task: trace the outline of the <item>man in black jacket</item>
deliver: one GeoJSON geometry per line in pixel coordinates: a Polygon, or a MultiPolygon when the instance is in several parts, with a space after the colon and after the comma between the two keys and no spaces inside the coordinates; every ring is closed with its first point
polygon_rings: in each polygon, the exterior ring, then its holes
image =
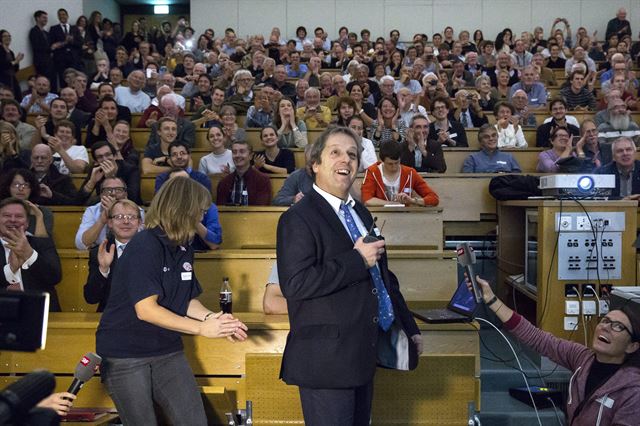
{"type": "Polygon", "coordinates": [[[3,248],[3,254],[0,258],[0,266],[3,270],[0,274],[0,289],[6,289],[16,291],[35,291],[48,292],[50,296],[50,311],[57,312],[61,310],[55,287],[61,280],[61,264],[53,240],[49,237],[39,237],[27,236],[28,216],[29,208],[25,201],[11,197],[0,201],[0,238],[3,248]]]}
{"type": "Polygon", "coordinates": [[[45,144],[38,144],[31,150],[31,170],[36,176],[40,184],[40,195],[37,200],[33,200],[36,204],[49,205],[72,205],[81,204],[78,200],[78,192],[73,183],[69,175],[61,174],[53,164],[53,154],[50,147],[45,144]]]}
{"type": "Polygon", "coordinates": [[[89,272],[87,281],[84,287],[84,297],[87,303],[94,304],[98,303],[97,312],[103,312],[109,296],[111,281],[118,259],[122,254],[127,244],[140,229],[142,222],[139,206],[127,199],[115,201],[108,212],[108,218],[107,225],[111,234],[97,246],[92,248],[89,255],[89,272]]]}
{"type": "Polygon", "coordinates": [[[620,197],[625,199],[636,200],[640,200],[640,161],[635,160],[636,148],[634,142],[630,139],[626,137],[620,137],[612,142],[611,150],[612,148],[613,161],[595,170],[595,174],[611,174],[615,175],[615,188],[612,195],[615,197],[620,197]]]}
{"type": "Polygon", "coordinates": [[[33,14],[36,25],[32,27],[29,33],[29,40],[31,45],[33,62],[37,74],[45,76],[50,80],[52,91],[57,93],[57,82],[55,78],[53,63],[51,55],[50,39],[50,35],[45,29],[48,22],[48,15],[46,11],[38,10],[33,14]]]}
{"type": "Polygon", "coordinates": [[[391,368],[414,369],[422,346],[422,336],[400,292],[397,277],[389,271],[383,240],[367,234],[367,230],[374,229],[373,218],[366,208],[348,194],[356,176],[361,148],[359,138],[350,128],[337,127],[323,132],[311,151],[311,168],[315,181],[313,189],[280,217],[277,233],[277,264],[282,292],[287,300],[290,328],[282,360],[281,377],[287,384],[299,386],[305,423],[310,426],[332,424],[369,425],[373,390],[373,380],[377,363],[391,368]],[[393,329],[405,346],[404,356],[398,356],[391,343],[384,345],[379,342],[388,340],[393,329]]]}
{"type": "Polygon", "coordinates": [[[53,56],[53,60],[56,76],[59,80],[60,88],[65,85],[63,74],[67,68],[72,68],[79,69],[79,62],[81,50],[81,40],[77,28],[68,23],[68,12],[61,7],[57,12],[59,24],[51,26],[49,30],[49,38],[50,46],[53,56]]]}
{"type": "Polygon", "coordinates": [[[95,200],[88,200],[95,189],[96,194],[100,194],[103,180],[109,177],[118,177],[125,183],[127,190],[127,198],[137,203],[141,204],[140,193],[140,171],[137,165],[125,160],[116,159],[117,152],[113,145],[106,141],[98,141],[92,147],[92,154],[94,166],[92,170],[87,174],[79,191],[79,199],[85,202],[89,201],[89,204],[93,204],[95,200]]]}

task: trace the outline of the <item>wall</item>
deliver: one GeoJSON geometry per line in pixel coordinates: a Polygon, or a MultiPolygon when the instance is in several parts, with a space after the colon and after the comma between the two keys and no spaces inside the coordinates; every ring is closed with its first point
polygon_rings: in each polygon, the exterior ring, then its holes
{"type": "Polygon", "coordinates": [[[486,38],[494,38],[507,25],[516,34],[541,25],[548,34],[555,16],[568,17],[574,32],[580,26],[584,26],[591,32],[597,28],[600,39],[604,36],[607,21],[613,17],[618,7],[626,7],[634,30],[639,30],[640,0],[619,0],[613,1],[591,0],[362,0],[219,0],[191,0],[191,22],[197,32],[210,27],[215,28],[216,36],[222,35],[226,27],[233,27],[240,36],[261,33],[267,37],[274,25],[280,27],[284,36],[293,37],[297,26],[304,25],[310,35],[316,26],[322,26],[334,39],[340,26],[345,25],[358,34],[362,28],[368,28],[374,36],[387,35],[392,28],[400,29],[402,40],[410,40],[414,33],[425,33],[431,36],[435,32],[441,32],[445,26],[452,25],[457,34],[460,29],[474,30],[478,28],[482,29],[486,38]]]}
{"type": "Polygon", "coordinates": [[[82,4],[83,14],[88,17],[95,10],[100,11],[103,17],[115,22],[120,22],[120,7],[118,3],[114,0],[82,0],[82,4]]]}

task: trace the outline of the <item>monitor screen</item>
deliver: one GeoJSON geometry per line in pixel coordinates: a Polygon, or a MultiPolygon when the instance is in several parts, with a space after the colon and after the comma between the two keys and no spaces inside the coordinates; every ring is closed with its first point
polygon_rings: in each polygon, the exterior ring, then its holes
{"type": "Polygon", "coordinates": [[[475,311],[477,304],[474,297],[473,293],[467,286],[466,280],[463,279],[459,284],[456,291],[453,296],[450,302],[450,306],[466,313],[471,314],[475,311]]]}

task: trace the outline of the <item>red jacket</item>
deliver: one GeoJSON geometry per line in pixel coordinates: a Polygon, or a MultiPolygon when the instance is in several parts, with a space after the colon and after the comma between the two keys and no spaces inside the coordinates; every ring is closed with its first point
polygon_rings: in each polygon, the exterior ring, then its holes
{"type": "MultiPolygon", "coordinates": [[[[398,192],[404,192],[407,188],[409,193],[414,192],[418,194],[424,201],[425,206],[437,206],[439,202],[439,197],[429,186],[421,176],[411,167],[400,165],[401,169],[400,176],[400,182],[398,192]]],[[[361,197],[363,204],[372,198],[376,198],[392,202],[394,200],[388,200],[385,190],[381,171],[379,166],[382,162],[378,162],[366,169],[361,190],[361,197]]]]}

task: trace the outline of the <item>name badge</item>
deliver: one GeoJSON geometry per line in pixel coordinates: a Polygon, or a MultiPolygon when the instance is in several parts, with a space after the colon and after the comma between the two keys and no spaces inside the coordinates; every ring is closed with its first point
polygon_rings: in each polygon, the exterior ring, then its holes
{"type": "Polygon", "coordinates": [[[498,164],[504,165],[508,164],[504,161],[499,161],[501,160],[495,162],[498,164]]]}
{"type": "Polygon", "coordinates": [[[184,281],[190,281],[192,278],[192,272],[182,272],[181,275],[181,279],[184,281]]]}
{"type": "Polygon", "coordinates": [[[456,138],[458,136],[457,133],[451,133],[449,136],[451,139],[456,138]]]}
{"type": "Polygon", "coordinates": [[[538,101],[538,98],[532,98],[530,102],[532,102],[533,103],[538,101]]]}

